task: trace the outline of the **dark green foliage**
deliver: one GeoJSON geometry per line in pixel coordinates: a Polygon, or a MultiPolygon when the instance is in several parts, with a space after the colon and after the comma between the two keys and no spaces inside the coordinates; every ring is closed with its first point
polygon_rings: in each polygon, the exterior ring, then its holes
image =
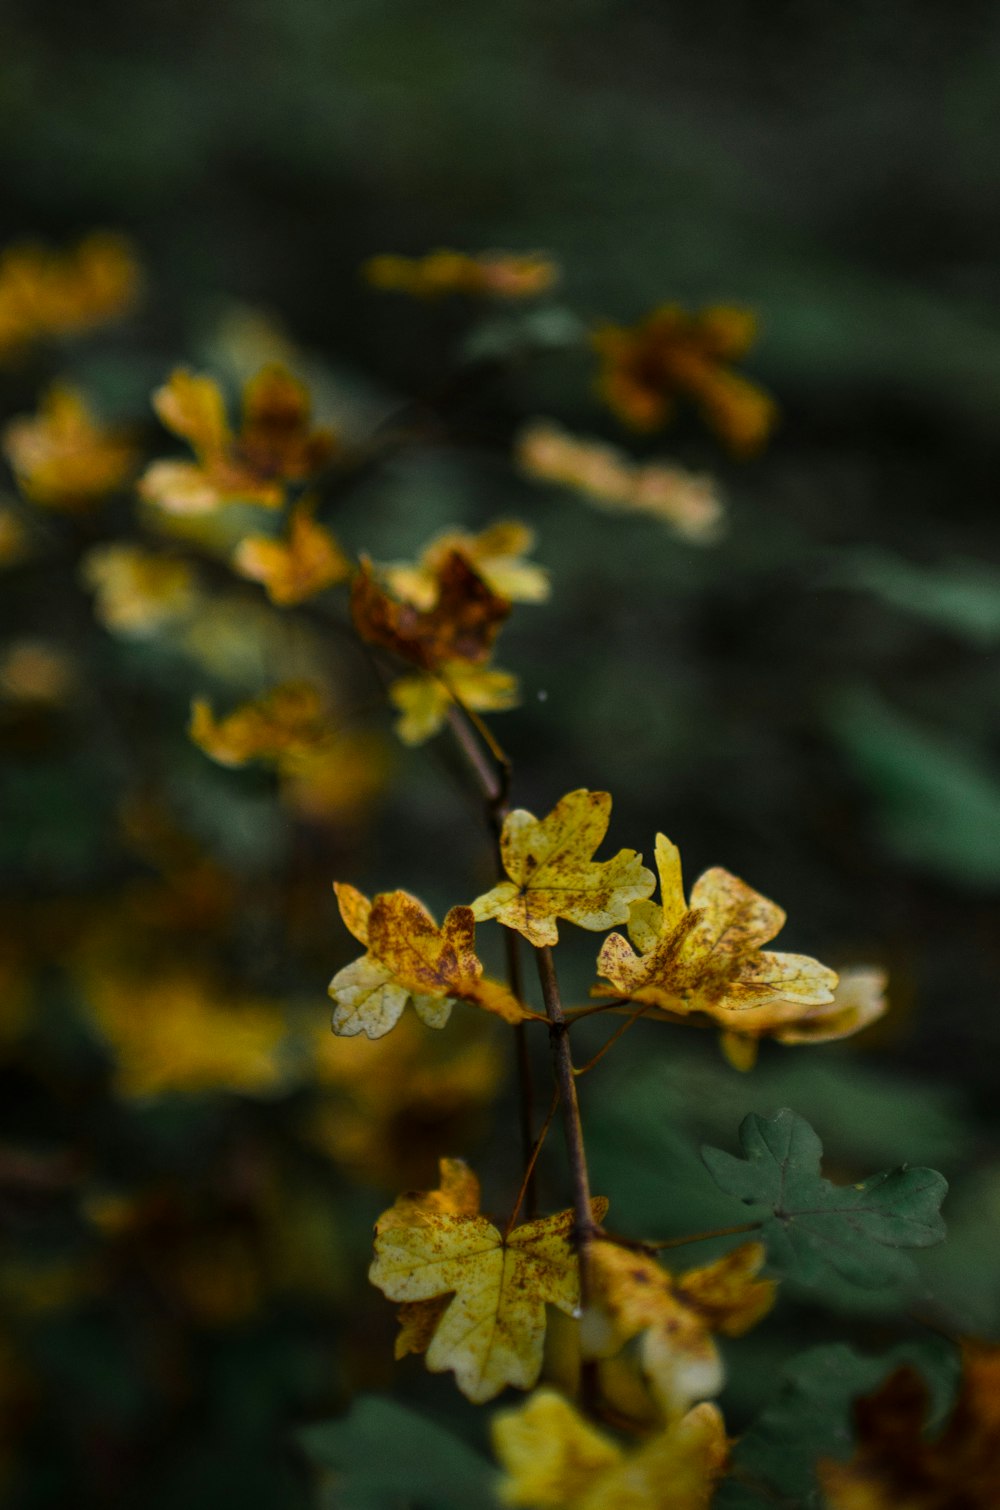
{"type": "Polygon", "coordinates": [[[821,1285],[831,1273],[867,1289],[907,1280],[914,1271],[907,1249],[927,1247],[941,1241],[946,1230],[938,1212],[948,1184],[936,1170],[903,1167],[880,1173],[852,1185],[834,1185],[820,1174],[822,1144],[807,1122],[786,1108],[768,1119],[751,1113],[739,1127],[743,1159],[715,1148],[705,1147],[702,1155],[717,1184],[748,1207],[750,1220],[759,1217],[770,1263],[781,1272],[809,1285],[821,1285]]]}
{"type": "Polygon", "coordinates": [[[346,1418],[301,1429],[297,1438],[310,1460],[324,1473],[329,1490],[329,1504],[340,1510],[396,1510],[404,1504],[414,1510],[467,1510],[471,1505],[486,1510],[496,1504],[493,1491],[496,1474],[490,1463],[451,1432],[392,1399],[366,1395],[356,1400],[346,1418]]]}
{"type": "Polygon", "coordinates": [[[814,1472],[816,1461],[825,1457],[843,1459],[849,1456],[853,1445],[852,1401],[873,1391],[895,1369],[906,1363],[918,1368],[928,1383],[933,1404],[929,1428],[940,1426],[952,1405],[960,1366],[956,1349],[937,1339],[902,1345],[879,1357],[864,1357],[847,1345],[837,1344],[809,1349],[786,1367],[777,1393],[735,1447],[732,1462],[733,1481],[723,1487],[714,1503],[717,1510],[761,1510],[775,1506],[805,1510],[821,1503],[814,1472]]]}

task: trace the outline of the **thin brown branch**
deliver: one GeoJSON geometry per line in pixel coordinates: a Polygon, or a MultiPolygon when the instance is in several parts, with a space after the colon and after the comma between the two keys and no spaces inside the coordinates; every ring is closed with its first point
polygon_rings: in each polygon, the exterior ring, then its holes
{"type": "Polygon", "coordinates": [[[555,1085],[548,1112],[530,1153],[516,1200],[504,1230],[505,1241],[515,1225],[523,1203],[533,1183],[533,1177],[538,1158],[552,1124],[560,1099],[559,1086],[555,1085]]]}
{"type": "Polygon", "coordinates": [[[574,1069],[574,1075],[578,1078],[587,1073],[596,1066],[611,1048],[650,1008],[649,1004],[640,1004],[638,1008],[623,1022],[619,1025],[594,1056],[583,1065],[574,1069]]]}
{"type": "Polygon", "coordinates": [[[585,1302],[587,1283],[587,1253],[595,1228],[592,1211],[590,1187],[574,1068],[557,976],[551,950],[548,946],[535,949],[539,976],[549,1024],[550,1041],[557,1084],[559,1088],[565,1136],[572,1181],[576,1240],[580,1257],[581,1303],[585,1302]]]}
{"type": "MultiPolygon", "coordinates": [[[[483,795],[488,822],[493,836],[495,860],[500,880],[505,876],[500,847],[500,838],[504,820],[509,809],[508,798],[512,763],[494,738],[489,734],[488,756],[477,736],[483,725],[479,719],[473,725],[471,712],[455,698],[447,710],[449,726],[460,751],[468,762],[483,795]]],[[[524,1023],[515,1025],[515,1058],[518,1087],[519,1125],[523,1160],[527,1171],[527,1200],[529,1213],[534,1217],[538,1208],[537,1187],[532,1159],[534,1143],[534,1086],[526,1031],[524,1023]]],[[[523,1003],[525,996],[518,935],[504,928],[508,984],[515,997],[523,1003]]]]}

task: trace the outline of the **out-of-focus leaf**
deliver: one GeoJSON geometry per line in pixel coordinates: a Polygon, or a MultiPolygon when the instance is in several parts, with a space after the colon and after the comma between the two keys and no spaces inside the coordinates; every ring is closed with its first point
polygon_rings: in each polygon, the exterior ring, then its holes
{"type": "Polygon", "coordinates": [[[925,568],[881,549],[860,550],[839,561],[827,579],[827,585],[871,592],[891,607],[958,634],[983,647],[1000,641],[1000,572],[977,561],[955,559],[935,568],[925,568]]]}
{"type": "Polygon", "coordinates": [[[298,1433],[300,1445],[314,1464],[331,1475],[336,1490],[333,1502],[342,1510],[397,1510],[404,1505],[422,1510],[463,1510],[471,1504],[486,1510],[497,1503],[493,1489],[494,1471],[486,1460],[444,1428],[393,1400],[369,1395],[357,1400],[345,1418],[308,1427],[298,1433]]]}
{"type": "Polygon", "coordinates": [[[836,741],[877,802],[879,821],[885,838],[902,860],[919,864],[953,882],[984,886],[1000,882],[1000,781],[974,750],[916,726],[869,690],[855,689],[836,698],[827,718],[836,741]]]}
{"type": "Polygon", "coordinates": [[[760,1510],[780,1504],[807,1510],[822,1503],[813,1470],[818,1457],[847,1458],[853,1447],[853,1433],[850,1408],[853,1400],[875,1388],[888,1374],[906,1362],[919,1369],[929,1385],[933,1404],[929,1430],[939,1426],[952,1406],[961,1363],[954,1347],[940,1338],[902,1344],[880,1357],[865,1357],[841,1343],[806,1350],[787,1367],[777,1394],[739,1441],[732,1456],[731,1479],[724,1484],[715,1503],[717,1510],[760,1510]]]}

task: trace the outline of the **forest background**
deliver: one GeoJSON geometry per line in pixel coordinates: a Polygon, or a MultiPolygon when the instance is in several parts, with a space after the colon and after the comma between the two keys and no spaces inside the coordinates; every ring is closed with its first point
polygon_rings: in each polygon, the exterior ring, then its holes
{"type": "MultiPolygon", "coordinates": [[[[513,339],[491,319],[376,292],[358,274],[372,254],[437,248],[543,250],[562,267],[549,352],[460,399],[462,446],[429,443],[392,459],[345,503],[337,532],[381,561],[412,556],[435,531],[515,515],[532,525],[554,588],[548,604],[518,611],[505,635],[503,664],[520,673],[523,702],[500,721],[522,804],[542,813],[572,786],[610,789],[622,839],[666,827],[692,873],[719,862],[792,907],[788,947],[889,970],[891,1012],[859,1042],[801,1055],[768,1045],[753,1076],[738,1076],[698,1034],[651,1067],[637,1032],[625,1041],[592,1112],[596,1188],[614,1187],[620,1211],[649,1210],[649,1174],[673,1156],[681,1173],[656,1210],[680,1230],[712,1219],[692,1149],[703,1139],[730,1146],[743,1113],[790,1105],[807,1115],[842,1168],[929,1162],[949,1176],[949,1242],[923,1260],[924,1283],[960,1331],[1000,1333],[1000,1116],[997,1099],[1000,843],[1000,532],[996,504],[1000,458],[1000,168],[995,154],[1000,21],[994,6],[669,5],[583,0],[534,5],[272,0],[79,5],[8,0],[0,28],[0,247],[34,237],[63,247],[97,226],[128,235],[144,267],[145,298],[112,341],[75,346],[63,369],[114,414],[156,432],[148,397],[179,361],[219,370],[282,335],[345,424],[366,422],[445,382],[461,344],[513,339]],[[619,445],[631,443],[593,396],[591,367],[560,345],[560,317],[631,322],[661,302],[746,305],[761,323],[748,368],[779,403],[781,424],[761,455],[737,460],[691,414],[638,450],[714,476],[726,503],[726,532],[711,546],[690,544],[653,519],[618,520],[511,471],[510,437],[540,413],[619,445]]],[[[390,1306],[363,1282],[371,1221],[404,1183],[432,1185],[438,1152],[470,1153],[485,1172],[500,1166],[513,1089],[462,1122],[462,1147],[446,1149],[426,1104],[397,1126],[386,1111],[364,1173],[295,1140],[312,1106],[308,1081],[256,1103],[218,1091],[137,1105],[109,1094],[113,1057],[56,971],[62,944],[97,897],[106,923],[146,838],[122,840],[122,793],[159,768],[161,804],[191,846],[261,908],[215,968],[293,1006],[303,1039],[328,1024],[327,978],[351,956],[328,883],[409,887],[437,910],[483,887],[482,832],[447,763],[394,744],[390,714],[376,711],[378,778],[324,823],[303,823],[279,809],[267,776],[215,768],[184,734],[191,696],[251,689],[261,665],[206,676],[191,659],[107,634],[70,569],[41,563],[0,586],[1,630],[71,651],[82,690],[68,711],[26,717],[9,677],[0,710],[4,762],[0,878],[11,902],[10,951],[44,932],[49,974],[26,1006],[12,986],[2,1045],[6,1321],[11,1325],[9,1485],[15,1506],[161,1504],[305,1507],[313,1490],[292,1433],[345,1407],[354,1390],[392,1388],[390,1306]],[[93,1210],[113,1229],[112,1193],[204,1188],[115,1250],[113,1281],[78,1280],[92,1260],[64,1189],[33,1188],[11,1151],[80,1158],[93,1210]],[[204,1270],[223,1233],[246,1285],[234,1307],[232,1273],[204,1270]],[[271,905],[289,873],[297,889],[287,915],[271,905]],[[302,947],[288,960],[288,916],[302,947]]],[[[733,1353],[726,1407],[737,1425],[795,1342],[877,1336],[878,1318],[802,1309],[733,1353]]],[[[451,1419],[453,1390],[413,1368],[396,1387],[451,1419]]],[[[4,416],[36,406],[34,375],[17,366],[0,369],[4,416]]]]}

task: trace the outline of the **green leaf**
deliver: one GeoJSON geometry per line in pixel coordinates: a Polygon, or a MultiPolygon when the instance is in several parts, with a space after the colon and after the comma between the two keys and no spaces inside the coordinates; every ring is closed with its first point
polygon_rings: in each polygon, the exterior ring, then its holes
{"type": "Polygon", "coordinates": [[[777,1394],[738,1443],[732,1456],[731,1475],[713,1503],[715,1510],[755,1510],[759,1507],[781,1505],[803,1510],[821,1503],[814,1467],[821,1457],[847,1459],[853,1450],[854,1436],[851,1407],[855,1399],[873,1392],[891,1372],[905,1364],[916,1367],[928,1383],[932,1405],[927,1429],[933,1433],[944,1423],[954,1401],[961,1366],[957,1350],[942,1338],[903,1343],[880,1357],[864,1357],[842,1343],[813,1348],[800,1355],[786,1369],[777,1394]]]}
{"type": "Polygon", "coordinates": [[[914,1266],[905,1249],[927,1247],[943,1239],[945,1229],[938,1210],[948,1187],[944,1177],[934,1170],[904,1167],[882,1172],[854,1185],[838,1186],[821,1177],[822,1144],[809,1124],[786,1108],[769,1119],[751,1113],[739,1126],[743,1159],[708,1146],[702,1156],[718,1186],[750,1207],[750,1216],[759,1216],[770,1262],[775,1268],[811,1286],[822,1282],[831,1272],[863,1288],[874,1288],[911,1277],[914,1266]]]}
{"type": "Polygon", "coordinates": [[[358,1398],[345,1418],[300,1429],[297,1440],[315,1465],[334,1474],[337,1510],[409,1510],[464,1510],[471,1504],[483,1510],[495,1505],[493,1467],[474,1450],[433,1421],[392,1400],[374,1395],[358,1398]]]}
{"type": "Polygon", "coordinates": [[[1000,783],[982,755],[972,746],[921,728],[866,688],[843,691],[833,702],[827,718],[835,738],[878,804],[878,818],[886,841],[900,857],[958,883],[992,886],[1000,880],[1000,783]]]}
{"type": "Polygon", "coordinates": [[[891,607],[962,636],[977,645],[988,646],[1000,640],[1000,572],[978,561],[957,559],[929,569],[882,550],[871,549],[843,555],[826,581],[829,586],[867,590],[891,607]]]}

